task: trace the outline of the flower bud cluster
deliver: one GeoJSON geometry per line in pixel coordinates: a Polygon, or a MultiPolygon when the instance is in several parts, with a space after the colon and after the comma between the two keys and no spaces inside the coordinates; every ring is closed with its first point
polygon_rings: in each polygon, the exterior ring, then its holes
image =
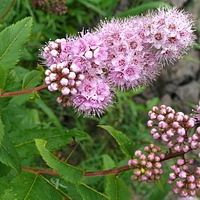
{"type": "Polygon", "coordinates": [[[160,150],[161,151],[160,147],[155,146],[154,144],[150,144],[149,146],[145,146],[144,149],[145,153],[141,153],[143,152],[140,150],[136,150],[135,153],[135,157],[137,157],[133,159],[128,161],[128,164],[129,166],[134,168],[133,173],[132,179],[135,180],[137,180],[141,182],[151,182],[155,180],[159,180],[161,175],[163,174],[162,165],[161,160],[164,159],[165,155],[163,154],[159,154],[160,150]]]}
{"type": "MultiPolygon", "coordinates": [[[[79,37],[71,37],[59,39],[50,42],[42,49],[41,56],[45,63],[49,68],[54,64],[67,63],[71,66],[75,66],[79,69],[79,73],[83,74],[86,77],[96,77],[91,79],[92,88],[97,91],[93,86],[99,86],[99,82],[106,83],[106,89],[98,94],[94,92],[96,96],[100,95],[95,102],[95,107],[91,102],[95,99],[81,102],[85,105],[78,106],[78,104],[72,100],[72,104],[77,110],[87,114],[98,114],[102,112],[112,103],[111,99],[113,96],[111,92],[117,88],[122,90],[126,89],[130,89],[149,84],[155,79],[161,70],[165,60],[178,59],[183,52],[194,42],[194,36],[192,28],[192,22],[186,13],[173,9],[168,10],[164,9],[160,9],[155,13],[145,16],[128,18],[124,20],[119,19],[115,19],[108,22],[102,22],[95,31],[91,32],[81,33],[79,37]],[[108,94],[108,90],[110,94],[109,101],[100,101],[102,92],[108,94]],[[97,81],[96,85],[93,80],[97,81]]],[[[55,82],[58,83],[64,78],[62,73],[59,73],[55,82]]],[[[67,89],[64,90],[60,89],[62,95],[71,94],[67,89]]],[[[86,91],[81,91],[82,87],[75,87],[79,94],[86,91]]],[[[58,86],[53,85],[49,87],[50,91],[55,90],[58,86]]],[[[90,93],[82,95],[90,99],[90,93]]]]}
{"type": "Polygon", "coordinates": [[[170,107],[165,105],[161,105],[160,107],[154,106],[151,111],[149,111],[148,115],[150,119],[147,123],[147,126],[151,128],[150,132],[153,138],[157,140],[159,140],[165,143],[171,149],[177,152],[187,152],[191,149],[194,149],[198,147],[199,134],[197,131],[196,135],[189,137],[189,132],[195,125],[195,119],[181,112],[175,112],[175,110],[170,107]]]}
{"type": "Polygon", "coordinates": [[[77,88],[81,84],[85,77],[80,71],[80,69],[75,65],[69,64],[71,63],[64,62],[56,64],[52,64],[45,72],[46,77],[45,78],[45,82],[48,86],[48,90],[51,91],[59,91],[61,92],[61,96],[57,98],[57,102],[60,103],[62,103],[64,105],[68,105],[68,101],[69,97],[74,95],[78,93],[77,88]],[[67,99],[66,97],[67,95],[67,99]]]}
{"type": "Polygon", "coordinates": [[[169,178],[168,183],[170,184],[174,184],[173,192],[176,194],[180,194],[182,196],[192,196],[196,195],[196,191],[200,188],[200,167],[196,167],[194,164],[194,160],[193,159],[189,159],[181,158],[179,159],[178,159],[175,165],[171,166],[172,171],[174,171],[169,174],[169,178]]]}
{"type": "Polygon", "coordinates": [[[53,64],[45,71],[46,79],[45,77],[45,82],[48,86],[48,89],[51,91],[55,91],[60,90],[62,94],[62,95],[75,94],[77,93],[76,88],[76,87],[80,85],[83,80],[84,80],[85,76],[81,73],[79,68],[75,65],[70,65],[70,64],[66,62],[61,62],[63,63],[53,64]]]}
{"type": "Polygon", "coordinates": [[[199,188],[200,190],[200,167],[197,166],[198,163],[193,159],[185,158],[185,154],[191,152],[200,148],[200,128],[199,124],[194,117],[199,111],[199,105],[196,110],[192,117],[181,112],[177,112],[170,107],[165,105],[160,106],[155,106],[149,111],[148,115],[150,119],[147,121],[147,126],[152,128],[150,132],[154,139],[162,142],[166,144],[169,149],[168,153],[162,154],[158,154],[162,149],[152,144],[143,148],[146,153],[144,153],[140,150],[135,150],[135,158],[128,161],[128,165],[133,169],[133,174],[132,179],[137,180],[143,182],[145,181],[150,182],[159,179],[163,172],[161,168],[162,166],[162,162],[177,157],[182,157],[177,160],[175,164],[171,166],[172,171],[169,175],[168,184],[174,184],[173,192],[182,196],[195,196],[199,188]]]}

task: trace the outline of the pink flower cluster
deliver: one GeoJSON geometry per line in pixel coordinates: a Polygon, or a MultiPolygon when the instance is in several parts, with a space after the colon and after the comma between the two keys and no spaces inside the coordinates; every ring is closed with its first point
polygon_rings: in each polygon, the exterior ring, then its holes
{"type": "MultiPolygon", "coordinates": [[[[146,125],[151,128],[150,133],[154,139],[166,144],[168,151],[164,155],[161,151],[161,148],[156,146],[152,144],[144,148],[145,154],[140,150],[135,150],[135,158],[128,161],[128,165],[133,169],[133,179],[143,182],[150,182],[159,179],[161,174],[163,173],[162,166],[162,162],[176,157],[182,157],[177,160],[175,164],[171,166],[172,171],[169,175],[168,184],[174,184],[173,192],[182,196],[192,196],[196,195],[198,189],[200,189],[200,167],[198,167],[198,163],[193,159],[186,158],[186,153],[190,153],[196,150],[200,149],[200,138],[199,113],[199,104],[196,108],[191,115],[192,117],[181,112],[177,112],[170,107],[165,105],[158,106],[154,106],[148,113],[149,119],[146,125]]],[[[192,156],[195,158],[195,155],[192,156]]]]}
{"type": "Polygon", "coordinates": [[[155,180],[159,180],[163,172],[162,167],[161,159],[164,159],[165,155],[163,154],[158,155],[160,154],[157,153],[161,151],[161,148],[154,145],[155,144],[150,144],[149,146],[145,146],[143,150],[147,153],[142,153],[142,151],[140,150],[136,150],[135,153],[135,157],[137,158],[128,161],[128,165],[131,167],[134,167],[132,179],[135,180],[137,180],[143,182],[151,182],[155,180]]]}
{"type": "Polygon", "coordinates": [[[173,189],[173,191],[175,194],[179,194],[182,196],[192,196],[196,195],[196,191],[200,188],[200,167],[195,166],[194,160],[193,159],[189,159],[182,158],[178,159],[175,165],[171,166],[171,169],[174,171],[169,174],[169,178],[168,183],[171,184],[175,183],[175,185],[173,189]]]}
{"type": "Polygon", "coordinates": [[[141,86],[147,85],[155,79],[159,73],[165,61],[177,59],[191,46],[195,38],[192,29],[192,22],[188,14],[174,9],[166,10],[160,8],[157,12],[149,14],[146,16],[128,18],[124,20],[118,19],[114,19],[108,22],[103,22],[97,27],[95,31],[83,33],[78,37],[71,37],[59,39],[50,42],[42,49],[41,56],[48,67],[46,74],[45,83],[47,84],[50,91],[60,91],[62,96],[58,98],[58,102],[64,105],[71,105],[76,108],[79,112],[83,112],[87,115],[93,115],[102,113],[112,102],[113,90],[117,88],[122,90],[135,88],[141,86]],[[51,70],[55,65],[59,66],[57,70],[51,70]],[[78,76],[85,77],[79,80],[78,76]],[[87,90],[89,84],[91,88],[87,90]],[[62,71],[70,71],[68,73],[62,71]],[[61,64],[62,70],[60,68],[61,64]]]}
{"type": "Polygon", "coordinates": [[[197,142],[196,139],[198,140],[200,135],[198,130],[197,128],[197,133],[192,135],[193,136],[189,137],[189,134],[191,130],[195,125],[195,119],[181,112],[175,112],[175,110],[170,107],[165,105],[161,105],[160,107],[154,106],[151,111],[150,110],[148,114],[150,119],[147,123],[147,126],[151,127],[151,131],[150,132],[153,138],[157,140],[159,140],[165,143],[171,149],[177,152],[187,152],[191,149],[194,149],[200,147],[200,143],[197,142]]]}

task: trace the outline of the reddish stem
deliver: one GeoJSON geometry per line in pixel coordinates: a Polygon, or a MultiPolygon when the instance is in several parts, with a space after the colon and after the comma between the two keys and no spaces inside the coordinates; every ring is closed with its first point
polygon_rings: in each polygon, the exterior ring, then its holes
{"type": "Polygon", "coordinates": [[[110,174],[118,174],[124,171],[132,169],[131,168],[131,167],[127,165],[120,167],[111,169],[109,170],[105,170],[94,172],[86,172],[85,171],[84,176],[102,176],[110,174]]]}
{"type": "MultiPolygon", "coordinates": [[[[116,174],[114,175],[121,173],[121,172],[129,170],[133,168],[127,165],[124,166],[107,170],[98,171],[94,172],[86,172],[85,171],[84,176],[103,176],[111,174],[116,174]]],[[[57,171],[53,170],[49,170],[43,169],[45,170],[39,169],[28,167],[22,167],[22,170],[29,172],[32,172],[38,174],[46,174],[56,176],[60,175],[59,174],[57,171]]],[[[171,153],[165,154],[165,158],[161,160],[161,162],[177,157],[183,156],[186,153],[184,152],[174,152],[176,153],[171,153]]],[[[135,167],[137,167],[136,165],[135,167]]]]}
{"type": "Polygon", "coordinates": [[[46,170],[48,169],[41,170],[43,169],[38,169],[30,167],[22,167],[22,170],[25,171],[34,173],[39,174],[45,174],[54,176],[58,176],[59,175],[58,172],[57,172],[53,170],[46,170]]]}
{"type": "Polygon", "coordinates": [[[43,89],[47,88],[47,85],[42,85],[34,88],[22,90],[21,91],[11,92],[2,93],[2,95],[0,92],[0,97],[5,97],[14,96],[18,95],[25,94],[38,91],[43,89]]]}

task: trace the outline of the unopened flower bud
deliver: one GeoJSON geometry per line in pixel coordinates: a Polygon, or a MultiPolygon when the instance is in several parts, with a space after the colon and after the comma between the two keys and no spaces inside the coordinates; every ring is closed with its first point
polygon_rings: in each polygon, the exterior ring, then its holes
{"type": "Polygon", "coordinates": [[[57,66],[56,64],[52,64],[50,67],[50,70],[53,72],[56,70],[57,66]]]}
{"type": "Polygon", "coordinates": [[[68,78],[73,80],[73,78],[74,80],[76,76],[75,72],[71,72],[68,74],[68,78]]]}
{"type": "Polygon", "coordinates": [[[56,73],[52,73],[49,75],[49,79],[52,81],[55,81],[57,78],[57,74],[56,73]]]}
{"type": "Polygon", "coordinates": [[[48,77],[45,78],[45,83],[48,84],[52,83],[51,82],[50,78],[48,77]]]}
{"type": "Polygon", "coordinates": [[[195,123],[195,120],[192,118],[190,118],[187,123],[187,127],[191,128],[194,127],[195,123]]]}
{"type": "Polygon", "coordinates": [[[68,72],[70,72],[68,68],[63,68],[62,70],[62,74],[66,75],[70,73],[68,72]]]}
{"type": "Polygon", "coordinates": [[[74,88],[72,88],[70,92],[71,92],[72,96],[73,95],[77,94],[77,90],[74,88]]]}
{"type": "Polygon", "coordinates": [[[46,71],[45,69],[45,75],[48,76],[52,73],[51,72],[48,68],[46,71]]]}
{"type": "Polygon", "coordinates": [[[60,84],[64,86],[68,85],[68,79],[67,78],[63,78],[60,80],[60,84]]]}
{"type": "Polygon", "coordinates": [[[51,85],[50,85],[52,90],[54,91],[58,90],[58,84],[56,83],[51,83],[51,85]]]}
{"type": "Polygon", "coordinates": [[[63,87],[61,90],[62,94],[64,95],[68,95],[70,93],[70,89],[67,87],[63,87]]]}

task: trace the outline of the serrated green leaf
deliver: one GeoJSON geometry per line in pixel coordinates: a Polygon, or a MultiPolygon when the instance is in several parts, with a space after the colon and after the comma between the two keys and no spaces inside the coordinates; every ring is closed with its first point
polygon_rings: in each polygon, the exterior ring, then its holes
{"type": "Polygon", "coordinates": [[[131,140],[126,135],[110,126],[104,125],[99,125],[99,127],[100,127],[108,131],[108,132],[116,141],[118,143],[121,150],[128,158],[132,158],[131,157],[133,153],[133,144],[131,140]]]}
{"type": "Polygon", "coordinates": [[[2,200],[62,200],[64,196],[67,200],[72,198],[68,198],[68,196],[63,193],[62,193],[52,185],[43,179],[41,176],[29,173],[23,172],[22,172],[10,182],[9,187],[4,190],[1,194],[1,196],[0,196],[2,200]]]}
{"type": "Polygon", "coordinates": [[[35,139],[35,142],[38,149],[42,157],[47,164],[49,166],[53,169],[57,171],[59,171],[58,172],[64,180],[73,183],[79,183],[82,178],[84,171],[80,169],[68,164],[61,161],[60,161],[47,150],[46,145],[46,141],[41,139],[35,139]]]}
{"type": "Polygon", "coordinates": [[[2,31],[0,33],[0,68],[9,67],[11,67],[15,65],[18,61],[20,57],[20,52],[22,49],[23,45],[27,40],[30,35],[31,31],[32,22],[32,18],[28,17],[6,28],[2,31]]]}
{"type": "Polygon", "coordinates": [[[87,133],[83,132],[73,129],[74,130],[60,131],[59,129],[50,127],[51,128],[36,128],[28,130],[16,131],[12,132],[11,135],[14,139],[13,142],[22,160],[24,166],[25,165],[30,165],[35,158],[39,153],[36,148],[34,138],[38,138],[43,139],[47,141],[47,147],[51,152],[55,152],[59,150],[67,144],[71,143],[73,141],[73,137],[75,138],[77,142],[90,139],[89,135],[87,133]]]}
{"type": "Polygon", "coordinates": [[[131,8],[123,12],[116,15],[116,17],[122,17],[133,16],[138,15],[146,11],[151,9],[155,9],[159,7],[163,7],[170,8],[170,5],[166,3],[159,1],[161,2],[159,2],[143,3],[142,5],[131,8]]]}
{"type": "Polygon", "coordinates": [[[109,198],[105,195],[99,192],[93,188],[92,188],[89,186],[83,183],[82,183],[78,185],[77,184],[77,189],[78,189],[81,196],[83,200],[108,200],[109,198]]]}
{"type": "Polygon", "coordinates": [[[36,70],[31,70],[33,71],[28,72],[24,77],[22,85],[22,89],[32,88],[36,86],[40,83],[42,79],[41,72],[36,70]]]}
{"type": "Polygon", "coordinates": [[[56,128],[50,128],[52,127],[48,128],[41,128],[39,129],[35,128],[33,129],[16,132],[14,132],[10,135],[15,135],[15,140],[13,141],[16,147],[19,148],[24,146],[28,149],[32,150],[35,148],[31,148],[32,146],[28,148],[26,145],[33,144],[34,142],[34,138],[37,138],[47,140],[47,148],[52,151],[56,151],[58,150],[65,145],[71,142],[73,137],[74,138],[75,138],[77,142],[90,139],[89,135],[87,133],[83,132],[73,129],[71,130],[61,131],[56,128]]]}

